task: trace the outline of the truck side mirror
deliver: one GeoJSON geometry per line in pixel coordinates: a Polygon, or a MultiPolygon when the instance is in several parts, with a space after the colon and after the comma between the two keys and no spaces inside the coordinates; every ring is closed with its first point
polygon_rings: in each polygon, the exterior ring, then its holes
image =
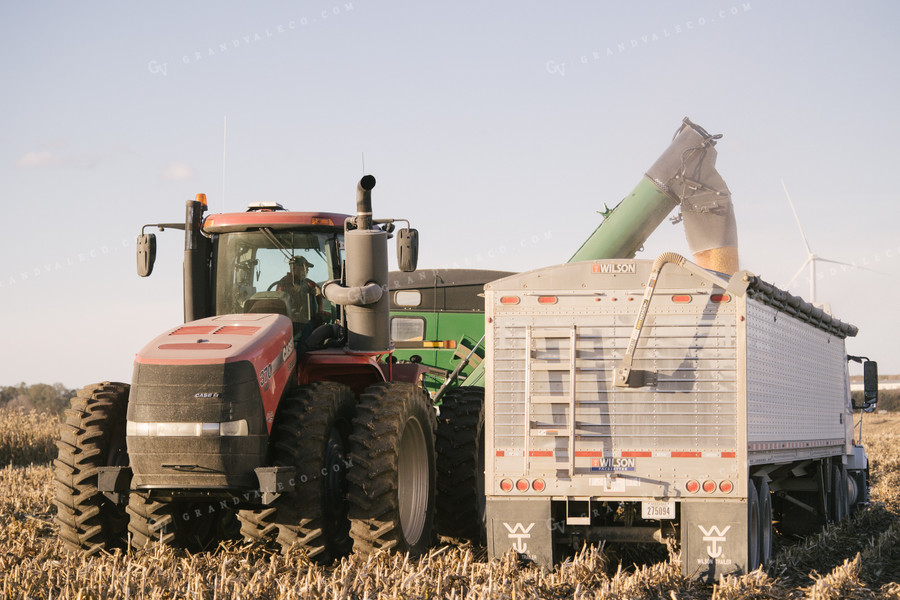
{"type": "Polygon", "coordinates": [[[864,404],[862,408],[866,412],[871,412],[875,410],[878,399],[878,376],[877,363],[874,361],[867,361],[863,363],[864,397],[864,404]]]}
{"type": "Polygon", "coordinates": [[[418,230],[409,228],[404,228],[397,231],[397,256],[400,270],[403,272],[411,272],[416,270],[418,257],[418,230]]]}
{"type": "Polygon", "coordinates": [[[149,234],[142,234],[137,237],[137,272],[140,277],[148,277],[152,272],[156,256],[156,235],[151,233],[149,234]]]}

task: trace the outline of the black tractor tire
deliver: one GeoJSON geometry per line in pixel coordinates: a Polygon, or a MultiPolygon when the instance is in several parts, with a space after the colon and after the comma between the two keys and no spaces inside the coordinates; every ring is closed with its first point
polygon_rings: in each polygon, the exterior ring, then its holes
{"type": "Polygon", "coordinates": [[[55,501],[60,539],[67,550],[90,555],[105,550],[124,547],[126,541],[127,515],[124,507],[114,503],[98,490],[98,468],[104,466],[128,466],[128,458],[125,443],[126,410],[131,386],[123,383],[104,382],[87,386],[78,391],[65,415],[65,421],[60,428],[60,438],[57,442],[58,456],[54,462],[55,474],[55,501]]]}
{"type": "Polygon", "coordinates": [[[295,547],[301,547],[310,558],[324,565],[349,554],[352,548],[348,510],[346,477],[349,465],[349,445],[357,399],[349,387],[333,382],[316,382],[301,387],[288,399],[276,422],[271,447],[271,459],[276,466],[295,466],[294,492],[283,495],[275,501],[270,521],[277,526],[277,540],[283,552],[295,547]]]}
{"type": "Polygon", "coordinates": [[[238,539],[239,526],[235,516],[235,511],[212,501],[195,502],[179,501],[171,501],[163,502],[151,499],[146,494],[134,492],[130,495],[127,510],[130,518],[128,526],[132,547],[143,548],[152,542],[157,542],[195,552],[212,550],[222,541],[238,539]]]}
{"type": "Polygon", "coordinates": [[[275,510],[272,506],[259,509],[244,509],[238,511],[237,516],[240,526],[240,534],[245,541],[267,545],[275,543],[278,533],[277,526],[274,521],[275,510]]]}
{"type": "Polygon", "coordinates": [[[477,544],[483,544],[485,540],[484,441],[484,389],[479,387],[459,387],[448,390],[442,400],[437,421],[436,449],[437,489],[435,527],[437,534],[448,537],[469,540],[477,544]]]}
{"type": "Polygon", "coordinates": [[[389,550],[417,556],[427,550],[433,541],[436,477],[434,443],[436,424],[435,412],[427,396],[421,388],[409,383],[392,382],[373,384],[361,395],[351,437],[351,467],[348,474],[351,529],[355,552],[363,557],[381,550],[389,550]]]}

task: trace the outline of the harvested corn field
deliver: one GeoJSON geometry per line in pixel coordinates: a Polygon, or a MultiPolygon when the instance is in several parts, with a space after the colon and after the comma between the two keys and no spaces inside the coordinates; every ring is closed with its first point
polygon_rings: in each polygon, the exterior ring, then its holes
{"type": "Polygon", "coordinates": [[[627,598],[631,599],[882,598],[900,597],[900,413],[866,415],[864,434],[872,462],[872,506],[802,541],[778,537],[775,558],[766,570],[726,579],[712,587],[682,577],[675,555],[661,562],[644,561],[632,551],[619,555],[614,548],[588,548],[550,572],[521,564],[511,554],[498,561],[486,562],[483,548],[442,544],[415,561],[396,555],[380,555],[364,560],[352,557],[327,568],[315,565],[299,552],[285,556],[254,544],[234,543],[210,552],[193,554],[154,544],[144,550],[95,555],[87,559],[66,554],[57,539],[53,502],[53,472],[47,451],[57,428],[56,417],[27,415],[18,412],[0,411],[0,454],[7,465],[0,471],[0,588],[3,598],[274,598],[627,598]]]}

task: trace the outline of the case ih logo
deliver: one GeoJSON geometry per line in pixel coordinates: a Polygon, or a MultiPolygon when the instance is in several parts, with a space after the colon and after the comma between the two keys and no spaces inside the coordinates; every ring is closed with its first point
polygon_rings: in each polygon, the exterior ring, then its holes
{"type": "Polygon", "coordinates": [[[509,533],[508,538],[514,541],[513,548],[519,553],[527,553],[527,543],[523,540],[530,539],[530,532],[536,523],[530,523],[527,528],[521,523],[517,523],[512,527],[507,523],[502,523],[509,533]]]}
{"type": "Polygon", "coordinates": [[[610,274],[627,273],[631,274],[636,273],[636,265],[633,263],[601,263],[592,265],[592,273],[610,274]]]}

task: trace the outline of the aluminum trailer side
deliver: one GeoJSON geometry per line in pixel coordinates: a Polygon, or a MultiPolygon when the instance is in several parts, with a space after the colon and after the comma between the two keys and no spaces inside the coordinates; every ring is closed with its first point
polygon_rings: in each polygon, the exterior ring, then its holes
{"type": "Polygon", "coordinates": [[[850,505],[866,500],[864,449],[855,445],[844,339],[857,329],[742,271],[728,280],[681,259],[681,265],[641,260],[595,260],[550,267],[508,277],[486,285],[487,356],[486,419],[486,521],[489,552],[494,558],[512,548],[540,563],[551,565],[566,549],[595,541],[680,543],[684,573],[711,580],[727,573],[746,572],[769,559],[774,518],[800,529],[847,516],[850,505]],[[628,365],[627,381],[617,379],[628,365]]]}

